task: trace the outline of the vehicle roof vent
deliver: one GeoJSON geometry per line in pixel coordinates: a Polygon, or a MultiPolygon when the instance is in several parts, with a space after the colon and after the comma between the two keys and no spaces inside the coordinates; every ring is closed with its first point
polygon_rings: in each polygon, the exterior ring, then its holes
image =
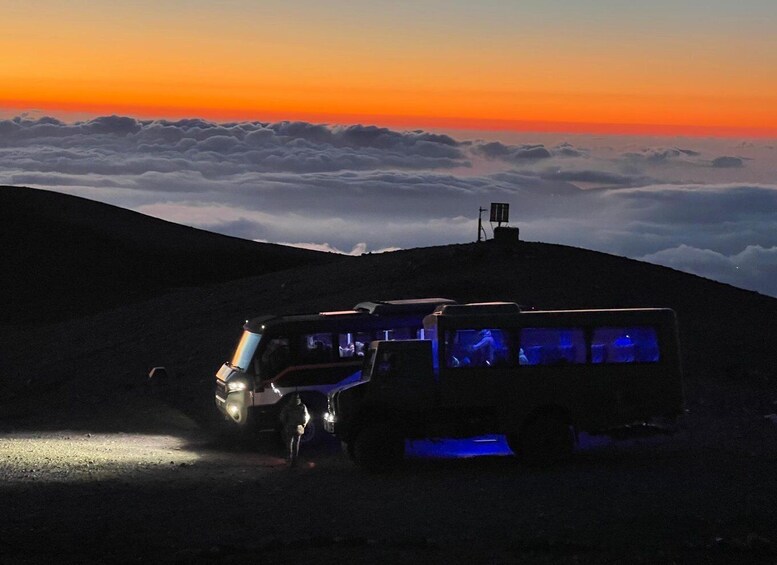
{"type": "Polygon", "coordinates": [[[443,298],[421,298],[419,299],[411,299],[380,301],[373,301],[361,302],[354,306],[354,310],[359,311],[364,311],[376,315],[383,315],[390,314],[394,315],[405,314],[425,314],[432,311],[436,307],[448,304],[457,304],[454,300],[443,298]]]}

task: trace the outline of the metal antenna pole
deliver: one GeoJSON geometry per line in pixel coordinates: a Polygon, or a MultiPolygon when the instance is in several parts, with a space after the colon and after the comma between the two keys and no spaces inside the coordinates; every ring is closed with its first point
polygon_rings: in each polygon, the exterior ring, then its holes
{"type": "Polygon", "coordinates": [[[485,233],[484,229],[482,226],[482,212],[487,211],[485,208],[479,207],[478,229],[478,233],[477,240],[478,243],[482,241],[481,238],[481,231],[484,235],[485,233]]]}

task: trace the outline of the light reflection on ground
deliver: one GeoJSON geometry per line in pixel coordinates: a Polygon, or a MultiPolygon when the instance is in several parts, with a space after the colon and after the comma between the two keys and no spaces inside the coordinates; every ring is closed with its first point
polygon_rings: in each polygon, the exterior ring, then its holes
{"type": "Polygon", "coordinates": [[[155,471],[165,468],[182,467],[193,464],[200,458],[196,453],[185,448],[186,443],[184,439],[166,435],[158,435],[89,433],[81,431],[40,432],[10,433],[0,436],[0,474],[4,482],[102,480],[155,471]]]}
{"type": "MultiPolygon", "coordinates": [[[[464,458],[482,456],[512,456],[513,454],[503,435],[487,435],[477,437],[461,439],[444,439],[407,441],[405,453],[408,458],[464,458]]],[[[604,436],[593,436],[580,432],[575,451],[593,451],[610,447],[617,446],[626,448],[635,443],[643,444],[662,441],[663,437],[642,438],[635,440],[626,440],[616,441],[604,436]]]]}
{"type": "MultiPolygon", "coordinates": [[[[210,473],[221,478],[226,472],[245,479],[266,472],[274,472],[286,469],[287,465],[279,449],[264,442],[227,450],[214,449],[211,444],[172,435],[152,435],[117,433],[90,433],[83,431],[57,431],[53,432],[15,432],[0,435],[0,484],[85,482],[115,480],[180,480],[210,473]]],[[[473,438],[407,441],[406,456],[410,459],[451,459],[513,456],[503,435],[490,435],[473,438]]],[[[321,463],[325,467],[338,464],[342,457],[338,447],[325,446],[303,448],[301,469],[314,469],[321,463]]],[[[576,451],[593,451],[614,446],[628,446],[635,441],[642,443],[654,441],[646,438],[629,442],[614,442],[606,438],[582,434],[576,451]]]]}
{"type": "Polygon", "coordinates": [[[512,452],[508,446],[503,435],[489,435],[474,438],[458,439],[419,440],[406,442],[406,457],[411,458],[461,458],[481,456],[501,456],[512,455],[512,452]]]}

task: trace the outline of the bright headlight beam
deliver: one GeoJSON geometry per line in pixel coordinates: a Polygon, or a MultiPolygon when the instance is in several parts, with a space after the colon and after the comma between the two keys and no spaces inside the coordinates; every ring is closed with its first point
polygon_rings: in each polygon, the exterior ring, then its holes
{"type": "Polygon", "coordinates": [[[245,390],[247,389],[247,384],[243,381],[232,381],[227,384],[227,388],[229,392],[233,392],[245,390]]]}

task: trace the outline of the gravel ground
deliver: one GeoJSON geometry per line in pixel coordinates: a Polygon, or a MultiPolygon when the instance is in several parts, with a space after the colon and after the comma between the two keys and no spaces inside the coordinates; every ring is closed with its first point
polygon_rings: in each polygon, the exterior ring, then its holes
{"type": "MultiPolygon", "coordinates": [[[[508,455],[460,459],[412,457],[398,473],[375,477],[358,472],[333,442],[305,448],[302,468],[287,470],[278,447],[268,435],[228,442],[192,426],[167,426],[164,434],[91,432],[87,430],[37,432],[8,430],[0,436],[0,563],[335,563],[348,562],[469,563],[777,563],[777,427],[767,421],[744,419],[714,428],[697,417],[678,436],[620,443],[590,442],[567,463],[550,469],[525,468],[508,455]]],[[[185,422],[184,418],[168,414],[166,422],[185,422]]]]}

